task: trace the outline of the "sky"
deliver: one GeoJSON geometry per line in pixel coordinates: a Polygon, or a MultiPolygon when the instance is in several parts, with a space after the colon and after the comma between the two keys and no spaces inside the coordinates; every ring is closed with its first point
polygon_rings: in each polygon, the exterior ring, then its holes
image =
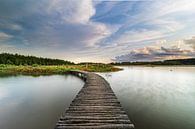
{"type": "Polygon", "coordinates": [[[114,61],[118,62],[129,61],[150,61],[170,59],[187,58],[195,57],[195,0],[147,0],[143,1],[135,0],[118,1],[90,0],[0,0],[0,52],[16,53],[20,54],[63,59],[76,62],[101,62],[105,63],[114,61]]]}

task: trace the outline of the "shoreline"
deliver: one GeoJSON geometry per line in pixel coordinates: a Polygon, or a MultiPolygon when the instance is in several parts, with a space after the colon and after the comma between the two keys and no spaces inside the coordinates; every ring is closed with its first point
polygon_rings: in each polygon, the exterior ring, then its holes
{"type": "Polygon", "coordinates": [[[195,65],[112,65],[117,67],[121,67],[126,66],[124,67],[128,66],[139,67],[195,67],[195,65]]]}
{"type": "Polygon", "coordinates": [[[12,65],[4,65],[0,64],[0,76],[19,75],[30,75],[34,76],[45,75],[59,75],[68,73],[71,71],[79,71],[96,72],[113,72],[123,70],[120,68],[118,68],[111,65],[107,65],[103,64],[99,65],[48,65],[50,66],[46,65],[27,66],[21,65],[22,66],[12,65]]]}

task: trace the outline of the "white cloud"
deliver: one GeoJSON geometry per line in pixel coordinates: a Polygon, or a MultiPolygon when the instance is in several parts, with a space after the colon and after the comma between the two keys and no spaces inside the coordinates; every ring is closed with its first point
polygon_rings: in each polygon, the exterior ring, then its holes
{"type": "Polygon", "coordinates": [[[0,32],[0,40],[4,40],[14,37],[11,35],[7,34],[3,32],[0,32]]]}
{"type": "Polygon", "coordinates": [[[127,53],[119,56],[116,56],[114,60],[113,58],[113,61],[120,62],[140,61],[155,61],[173,59],[190,58],[195,57],[195,50],[191,49],[191,47],[194,47],[194,43],[193,39],[195,38],[192,38],[192,39],[176,41],[168,41],[164,40],[161,42],[158,41],[155,45],[142,48],[134,49],[127,53]],[[189,44],[192,45],[190,48],[189,44]],[[171,45],[166,45],[166,44],[170,44],[171,45]]]}
{"type": "Polygon", "coordinates": [[[138,42],[141,42],[151,40],[156,40],[156,39],[164,37],[166,35],[164,35],[158,31],[148,30],[142,29],[144,30],[134,31],[130,31],[126,32],[113,42],[117,42],[118,44],[122,44],[127,43],[125,44],[134,43],[135,46],[136,44],[139,45],[138,42]]]}
{"type": "Polygon", "coordinates": [[[185,39],[184,42],[192,47],[194,50],[195,52],[195,36],[189,39],[185,39]]]}
{"type": "Polygon", "coordinates": [[[75,0],[51,0],[51,3],[48,8],[49,12],[49,13],[53,13],[54,9],[56,12],[54,12],[60,14],[60,15],[65,22],[74,23],[85,23],[89,22],[90,18],[95,14],[95,10],[93,6],[93,4],[91,0],[79,0],[81,1],[75,0]]]}
{"type": "Polygon", "coordinates": [[[127,13],[128,11],[129,13],[129,17],[128,14],[125,22],[124,20],[124,24],[121,24],[121,26],[116,33],[112,34],[112,37],[109,37],[109,41],[108,39],[105,44],[108,45],[115,43],[122,44],[126,43],[128,45],[136,42],[137,46],[143,42],[147,42],[148,40],[152,41],[149,43],[154,43],[156,39],[161,38],[170,37],[183,30],[188,27],[189,23],[189,17],[186,16],[189,15],[193,15],[190,19],[195,19],[193,17],[195,13],[195,1],[189,0],[185,1],[185,0],[174,1],[170,0],[162,1],[157,1],[153,0],[155,1],[146,2],[142,4],[140,4],[140,7],[136,8],[139,13],[134,13],[132,10],[132,17],[131,15],[131,11],[128,10],[132,7],[126,8],[127,13]]]}
{"type": "Polygon", "coordinates": [[[8,18],[4,17],[4,22],[0,21],[0,29],[6,29],[13,32],[13,30],[20,30],[20,33],[15,33],[16,37],[15,41],[17,45],[24,44],[23,41],[28,41],[28,45],[33,49],[37,49],[44,48],[45,50],[54,49],[59,49],[68,51],[74,49],[78,49],[76,50],[82,49],[86,47],[93,47],[102,39],[108,36],[111,32],[105,23],[94,22],[90,19],[95,13],[94,3],[90,0],[79,0],[81,1],[75,0],[50,0],[48,1],[42,0],[39,2],[34,2],[31,7],[31,1],[25,2],[22,4],[20,4],[20,10],[26,10],[28,11],[23,11],[24,15],[15,10],[12,2],[3,2],[1,6],[5,6],[14,8],[8,13],[8,18]],[[16,11],[16,15],[21,14],[22,18],[20,17],[14,17],[13,15],[16,11]],[[16,23],[22,23],[21,25],[16,23]],[[11,16],[11,20],[9,19],[11,16]]]}
{"type": "Polygon", "coordinates": [[[0,28],[14,30],[22,30],[22,27],[20,25],[12,23],[4,22],[0,22],[0,28]]]}

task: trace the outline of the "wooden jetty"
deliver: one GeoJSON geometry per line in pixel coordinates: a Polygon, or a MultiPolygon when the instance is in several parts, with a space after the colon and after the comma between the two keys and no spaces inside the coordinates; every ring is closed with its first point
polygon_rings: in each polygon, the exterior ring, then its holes
{"type": "Polygon", "coordinates": [[[85,83],[83,87],[76,96],[75,98],[70,105],[70,106],[56,124],[56,125],[55,129],[134,129],[134,125],[131,122],[126,113],[123,109],[120,103],[111,88],[108,82],[102,77],[94,73],[80,72],[76,71],[72,71],[71,73],[81,78],[85,81],[85,83]]]}

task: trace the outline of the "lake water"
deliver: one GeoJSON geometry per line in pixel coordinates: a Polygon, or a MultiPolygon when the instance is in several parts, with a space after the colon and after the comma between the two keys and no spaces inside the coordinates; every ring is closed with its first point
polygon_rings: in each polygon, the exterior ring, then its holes
{"type": "MultiPolygon", "coordinates": [[[[124,71],[105,73],[97,73],[104,77],[111,85],[122,105],[127,112],[130,118],[135,125],[136,129],[195,129],[195,67],[123,67],[124,71]]],[[[63,76],[61,75],[54,75],[52,76],[38,76],[40,77],[24,76],[0,77],[0,129],[53,129],[59,117],[69,105],[83,85],[83,81],[74,76],[68,75],[63,76]]]]}
{"type": "Polygon", "coordinates": [[[83,86],[83,81],[74,76],[68,75],[64,76],[56,75],[51,76],[41,76],[37,77],[27,76],[0,77],[0,129],[54,129],[55,124],[58,119],[63,112],[69,105],[78,92],[83,86]]]}
{"type": "Polygon", "coordinates": [[[127,112],[130,118],[135,125],[136,129],[195,129],[195,67],[122,67],[125,69],[122,71],[110,73],[100,73],[111,85],[118,98],[127,112]]]}

